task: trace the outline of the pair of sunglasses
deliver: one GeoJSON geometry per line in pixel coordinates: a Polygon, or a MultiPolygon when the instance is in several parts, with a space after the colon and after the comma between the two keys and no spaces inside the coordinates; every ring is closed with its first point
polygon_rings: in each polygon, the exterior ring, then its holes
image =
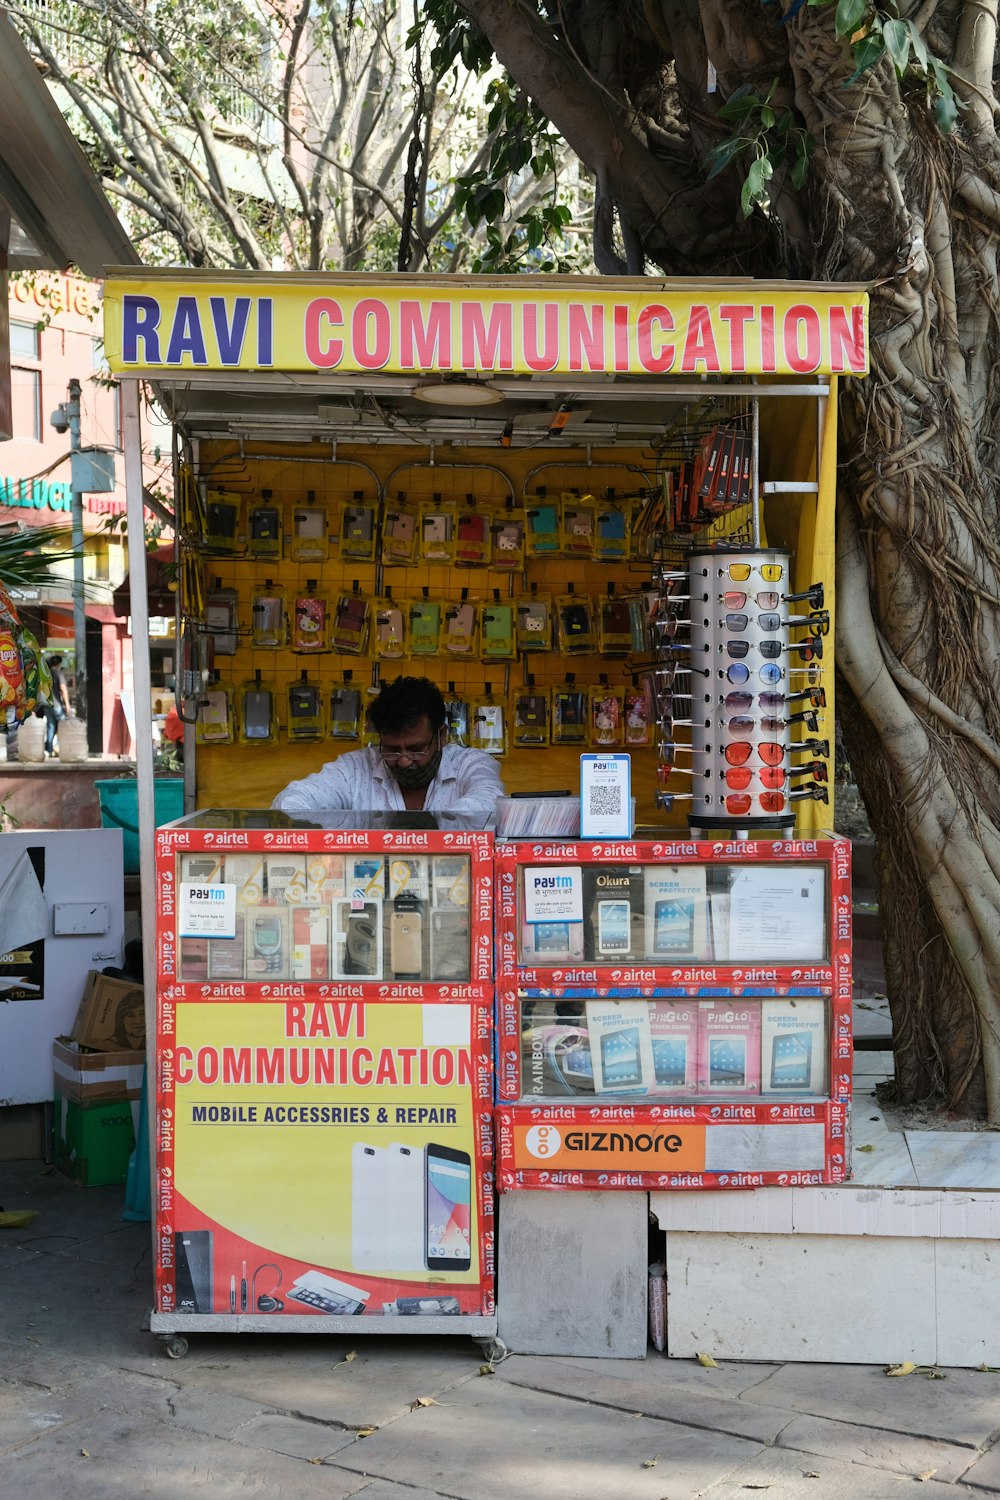
{"type": "MultiPolygon", "coordinates": [[[[772,662],[766,662],[757,670],[757,675],[762,682],[772,686],[780,682],[787,676],[805,675],[812,684],[818,682],[820,669],[816,667],[790,669],[787,673],[772,662]]],[[[748,683],[751,677],[751,669],[740,661],[729,666],[724,674],[727,680],[734,685],[742,685],[748,683]]]]}
{"type": "Polygon", "coordinates": [[[825,804],[829,803],[828,791],[826,786],[814,782],[789,794],[789,801],[802,800],[815,800],[825,804]]]}
{"type": "Polygon", "coordinates": [[[742,610],[750,600],[757,604],[761,609],[774,610],[778,608],[782,596],[776,591],[761,591],[754,594],[743,592],[729,591],[718,596],[720,602],[724,603],[727,610],[742,610]]]}
{"type": "Polygon", "coordinates": [[[811,733],[818,731],[818,719],[814,710],[808,710],[785,718],[773,717],[762,717],[759,721],[743,715],[732,716],[727,727],[732,734],[752,733],[758,722],[763,733],[778,734],[795,722],[804,722],[811,733]]]}
{"type": "Polygon", "coordinates": [[[756,776],[762,786],[769,789],[784,788],[791,778],[804,774],[811,774],[818,780],[824,781],[828,779],[826,765],[819,760],[803,767],[784,769],[779,766],[766,766],[756,771],[744,766],[728,768],[724,774],[726,786],[734,790],[745,790],[756,776]]]}
{"type": "MultiPolygon", "coordinates": [[[[825,693],[823,689],[811,689],[798,693],[785,695],[781,693],[766,691],[756,693],[756,699],[759,706],[766,711],[780,710],[793,701],[808,698],[813,708],[821,708],[826,706],[825,693]]],[[[739,713],[748,711],[753,706],[755,694],[750,691],[732,691],[725,695],[724,704],[726,710],[739,713]]]]}
{"type": "MultiPolygon", "coordinates": [[[[765,791],[760,793],[757,800],[761,811],[771,814],[780,812],[784,810],[786,799],[784,793],[775,791],[765,791]]],[[[753,797],[748,794],[730,794],[725,798],[724,803],[727,813],[739,816],[749,812],[753,803],[753,797]]]]}
{"type": "Polygon", "coordinates": [[[785,756],[787,747],[777,742],[762,742],[756,745],[746,741],[736,741],[725,746],[724,755],[727,762],[734,766],[742,766],[746,764],[755,750],[765,765],[773,766],[778,765],[785,756]]]}
{"type": "MultiPolygon", "coordinates": [[[[775,612],[768,612],[758,615],[756,623],[760,630],[771,632],[781,630],[783,622],[781,615],[775,612]]],[[[725,628],[731,631],[741,632],[746,630],[750,622],[748,614],[741,612],[728,612],[724,618],[725,628]]]]}
{"type": "Polygon", "coordinates": [[[816,635],[827,635],[829,631],[830,619],[827,611],[818,611],[802,616],[788,616],[786,622],[789,628],[800,628],[805,627],[811,630],[816,635]]]}
{"type": "Polygon", "coordinates": [[[758,565],[747,563],[730,563],[724,570],[720,570],[719,576],[727,576],[734,582],[745,582],[749,580],[752,572],[758,571],[765,582],[779,582],[785,573],[782,565],[773,563],[766,563],[758,565]]]}

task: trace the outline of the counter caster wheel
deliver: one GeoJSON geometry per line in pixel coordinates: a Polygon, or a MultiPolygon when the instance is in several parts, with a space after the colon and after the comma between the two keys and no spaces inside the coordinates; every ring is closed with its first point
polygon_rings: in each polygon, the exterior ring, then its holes
{"type": "Polygon", "coordinates": [[[184,1357],[188,1351],[188,1340],[182,1336],[177,1334],[160,1336],[165,1355],[171,1359],[178,1359],[184,1357]]]}
{"type": "Polygon", "coordinates": [[[499,1363],[509,1356],[510,1351],[501,1339],[494,1337],[490,1337],[476,1340],[490,1364],[494,1365],[499,1363]]]}

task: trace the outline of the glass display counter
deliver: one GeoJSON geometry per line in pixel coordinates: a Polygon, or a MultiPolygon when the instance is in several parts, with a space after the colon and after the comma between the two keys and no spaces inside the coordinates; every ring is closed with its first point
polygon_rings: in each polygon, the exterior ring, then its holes
{"type": "Polygon", "coordinates": [[[841,1181],[846,1175],[851,1063],[850,847],[845,840],[509,844],[498,847],[498,1180],[501,1187],[707,1187],[841,1181]]]}
{"type": "Polygon", "coordinates": [[[157,1257],[153,1330],[181,1343],[190,1331],[339,1332],[363,1322],[368,1331],[493,1333],[492,999],[493,848],[491,834],[452,819],[417,817],[412,828],[398,815],[332,815],[303,822],[275,812],[207,811],[157,830],[157,966],[154,1205],[157,1257]]]}

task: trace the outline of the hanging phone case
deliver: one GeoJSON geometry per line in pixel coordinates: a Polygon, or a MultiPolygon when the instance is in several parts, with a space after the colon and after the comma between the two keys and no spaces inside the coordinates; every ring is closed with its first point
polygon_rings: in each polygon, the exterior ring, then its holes
{"type": "Polygon", "coordinates": [[[416,562],[419,518],[416,512],[399,505],[387,509],[383,523],[382,562],[388,565],[408,565],[416,562]]]}
{"type": "Polygon", "coordinates": [[[655,714],[650,692],[643,686],[626,689],[624,695],[623,704],[624,726],[624,745],[629,746],[644,746],[652,743],[655,714]]]}
{"type": "Polygon", "coordinates": [[[238,595],[236,589],[219,589],[210,592],[206,598],[205,630],[213,638],[215,655],[235,655],[239,644],[238,595]]]}
{"type": "Polygon", "coordinates": [[[521,571],[524,563],[524,522],[522,517],[510,511],[505,511],[493,521],[491,528],[491,567],[513,571],[521,571]]]}
{"type": "Polygon", "coordinates": [[[590,698],[590,744],[598,748],[616,746],[622,742],[623,703],[620,695],[610,688],[599,686],[591,689],[590,698]]]}
{"type": "Polygon", "coordinates": [[[455,531],[456,517],[453,509],[428,507],[421,509],[420,522],[420,552],[422,560],[429,563],[450,563],[454,561],[455,553],[455,531]]]}
{"type": "Polygon", "coordinates": [[[195,739],[198,744],[219,743],[232,744],[233,738],[232,690],[230,684],[214,683],[199,697],[195,729],[195,739]]]}
{"type": "Polygon", "coordinates": [[[597,560],[606,561],[628,558],[630,545],[629,528],[630,513],[624,506],[605,502],[597,508],[594,544],[594,555],[597,560]]]}
{"type": "Polygon", "coordinates": [[[359,734],[362,705],[362,695],[361,690],[346,684],[333,687],[331,691],[329,732],[330,738],[356,740],[359,734]]]}
{"type": "Polygon", "coordinates": [[[514,718],[513,741],[516,746],[531,747],[543,746],[549,744],[549,703],[546,693],[525,688],[514,695],[514,718]]]}
{"type": "Polygon", "coordinates": [[[559,555],[560,547],[560,514],[558,504],[545,500],[528,501],[525,510],[526,521],[525,542],[525,552],[528,557],[549,556],[559,555]]]}
{"type": "Polygon", "coordinates": [[[273,588],[268,581],[252,595],[251,613],[252,621],[251,638],[253,646],[264,648],[283,648],[287,641],[287,623],[285,597],[283,591],[273,588]]]}
{"type": "Polygon", "coordinates": [[[251,555],[261,559],[280,559],[282,551],[282,517],[280,508],[272,504],[264,503],[251,508],[248,514],[247,549],[251,555]]]}
{"type": "Polygon", "coordinates": [[[328,604],[325,597],[310,592],[295,598],[292,631],[292,650],[297,653],[325,652],[328,648],[328,604]]]}
{"type": "Polygon", "coordinates": [[[300,741],[315,741],[323,738],[322,694],[318,684],[299,682],[289,683],[287,690],[287,732],[289,740],[300,741]]]}
{"type": "Polygon", "coordinates": [[[503,705],[490,699],[480,699],[473,704],[472,723],[472,746],[488,753],[498,755],[506,754],[506,718],[503,705]]]}
{"type": "Polygon", "coordinates": [[[293,527],[289,550],[292,558],[297,561],[325,561],[329,554],[329,542],[327,528],[327,512],[322,506],[300,505],[293,510],[293,527]]]}
{"type": "Polygon", "coordinates": [[[515,611],[512,603],[495,601],[482,605],[481,610],[482,627],[480,637],[480,656],[483,661],[503,661],[516,659],[517,650],[515,632],[515,611]]]}
{"type": "Polygon", "coordinates": [[[461,510],[458,517],[456,532],[456,561],[462,564],[473,566],[485,565],[489,562],[491,549],[491,533],[489,516],[481,512],[461,510]]]}
{"type": "Polygon", "coordinates": [[[443,642],[445,652],[449,655],[470,657],[475,654],[477,631],[477,613],[475,605],[468,602],[449,605],[445,611],[445,628],[443,642]]]}
{"type": "Polygon", "coordinates": [[[632,625],[628,599],[622,597],[609,596],[600,601],[598,616],[598,648],[601,653],[611,656],[625,656],[632,648],[632,625]]]}
{"type": "Polygon", "coordinates": [[[207,490],[205,499],[206,521],[204,539],[210,552],[231,554],[240,550],[241,540],[239,533],[242,507],[242,497],[236,494],[219,490],[207,490]]]}
{"type": "Polygon", "coordinates": [[[355,655],[363,654],[367,641],[369,614],[369,602],[357,594],[339,596],[335,610],[332,643],[333,651],[355,655]]]}
{"type": "Polygon", "coordinates": [[[561,533],[562,551],[567,557],[588,558],[594,557],[594,549],[596,522],[595,509],[592,498],[564,494],[562,498],[562,518],[561,533]]]}
{"type": "Polygon", "coordinates": [[[406,614],[403,608],[396,605],[392,600],[383,599],[375,601],[374,610],[375,631],[374,642],[374,654],[378,660],[398,660],[403,658],[406,649],[405,628],[406,614]]]}
{"type": "Polygon", "coordinates": [[[586,744],[588,739],[588,700],[586,691],[572,687],[557,687],[552,689],[551,734],[553,743],[568,744],[586,744]]]}
{"type": "Polygon", "coordinates": [[[551,603],[547,597],[534,595],[518,599],[516,606],[516,638],[518,649],[522,651],[548,651],[552,649],[551,603]]]}
{"type": "Polygon", "coordinates": [[[273,688],[268,684],[255,681],[245,685],[241,692],[240,707],[240,741],[246,744],[258,744],[273,743],[277,738],[277,724],[273,688]]]}
{"type": "Polygon", "coordinates": [[[423,600],[411,604],[409,614],[409,645],[410,655],[415,657],[433,655],[438,652],[440,645],[441,623],[441,606],[437,601],[423,600]]]}
{"type": "Polygon", "coordinates": [[[341,557],[372,561],[375,557],[377,525],[377,511],[375,506],[356,497],[354,501],[345,505],[341,525],[341,557]]]}
{"type": "Polygon", "coordinates": [[[470,743],[469,735],[470,731],[470,713],[468,703],[456,698],[445,698],[445,720],[449,743],[461,748],[468,748],[470,743]]]}
{"type": "Polygon", "coordinates": [[[595,644],[591,601],[586,596],[571,594],[560,596],[556,601],[559,649],[567,654],[584,654],[593,652],[595,644]]]}

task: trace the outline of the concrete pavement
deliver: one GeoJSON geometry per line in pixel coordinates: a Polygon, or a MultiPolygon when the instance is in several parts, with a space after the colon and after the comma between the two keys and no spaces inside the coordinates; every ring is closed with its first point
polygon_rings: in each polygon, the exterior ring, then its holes
{"type": "Polygon", "coordinates": [[[150,1302],[149,1225],[123,1223],[121,1188],[80,1189],[49,1167],[31,1162],[0,1165],[0,1205],[39,1210],[29,1229],[0,1229],[0,1496],[27,1500],[186,1500],[193,1495],[379,1500],[740,1500],[757,1489],[774,1500],[896,1500],[917,1484],[921,1500],[1000,1494],[1000,1373],[957,1369],[895,1378],[872,1366],[725,1363],[714,1369],[652,1353],[642,1362],[512,1356],[485,1374],[482,1351],[468,1339],[223,1335],[192,1336],[187,1357],[171,1361],[143,1324],[150,1302]]]}

